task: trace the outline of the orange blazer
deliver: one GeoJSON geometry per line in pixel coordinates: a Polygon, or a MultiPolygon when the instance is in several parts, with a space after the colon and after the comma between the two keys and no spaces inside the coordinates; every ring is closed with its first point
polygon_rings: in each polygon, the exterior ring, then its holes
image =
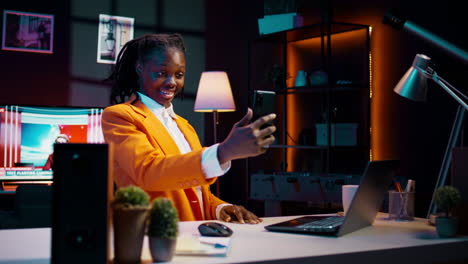
{"type": "Polygon", "coordinates": [[[102,127],[105,140],[112,146],[114,159],[113,164],[113,176],[117,187],[132,185],[138,186],[145,190],[150,196],[151,200],[160,196],[170,198],[178,210],[180,221],[189,221],[198,220],[190,205],[190,201],[187,195],[195,195],[195,186],[201,186],[204,208],[205,219],[216,219],[215,211],[217,206],[224,202],[210,192],[209,185],[214,183],[217,178],[206,180],[201,164],[201,158],[203,149],[195,130],[186,120],[179,116],[175,120],[177,124],[192,148],[192,152],[181,154],[175,142],[159,119],[139,100],[135,100],[107,107],[102,113],[102,127]]]}

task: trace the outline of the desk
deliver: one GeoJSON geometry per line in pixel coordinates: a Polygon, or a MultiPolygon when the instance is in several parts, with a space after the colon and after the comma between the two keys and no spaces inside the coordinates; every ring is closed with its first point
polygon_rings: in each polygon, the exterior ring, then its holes
{"type": "MultiPolygon", "coordinates": [[[[398,263],[446,263],[464,260],[468,260],[468,237],[441,239],[437,237],[434,227],[427,225],[425,218],[409,222],[383,221],[384,214],[379,214],[374,225],[349,234],[339,238],[297,234],[277,233],[266,231],[263,226],[292,218],[294,217],[274,217],[264,218],[263,224],[255,225],[226,224],[234,230],[231,249],[227,257],[206,257],[176,256],[171,263],[198,263],[202,264],[219,263],[352,263],[376,263],[380,264],[389,263],[393,264],[398,263]]],[[[32,229],[0,230],[0,263],[50,263],[50,245],[51,229],[47,228],[32,229]]],[[[199,222],[180,222],[180,234],[189,234],[196,233],[199,222]]],[[[143,251],[143,263],[152,263],[146,240],[143,251]]]]}

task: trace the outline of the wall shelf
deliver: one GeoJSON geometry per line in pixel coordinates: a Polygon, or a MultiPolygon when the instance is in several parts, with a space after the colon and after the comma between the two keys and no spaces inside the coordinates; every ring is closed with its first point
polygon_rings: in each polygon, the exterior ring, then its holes
{"type": "MultiPolygon", "coordinates": [[[[249,93],[254,96],[256,90],[271,91],[276,95],[267,102],[273,104],[277,117],[275,121],[277,142],[271,146],[266,154],[248,160],[248,172],[251,183],[252,175],[262,178],[261,171],[274,172],[279,175],[285,175],[289,173],[307,173],[331,178],[348,173],[359,176],[370,158],[370,63],[370,26],[338,22],[331,23],[320,23],[266,35],[250,41],[249,46],[249,93]],[[312,85],[308,75],[307,86],[295,86],[295,76],[298,71],[304,71],[310,74],[319,70],[326,74],[325,83],[321,85],[312,85]]],[[[272,195],[277,201],[286,195],[277,193],[272,195]]],[[[250,193],[261,193],[266,190],[251,190],[250,193]]],[[[249,105],[253,106],[253,102],[255,98],[249,98],[249,105]]],[[[253,188],[258,188],[264,184],[256,184],[253,188]]],[[[254,199],[267,196],[257,195],[254,199]]],[[[334,196],[334,201],[338,198],[334,196]]]]}

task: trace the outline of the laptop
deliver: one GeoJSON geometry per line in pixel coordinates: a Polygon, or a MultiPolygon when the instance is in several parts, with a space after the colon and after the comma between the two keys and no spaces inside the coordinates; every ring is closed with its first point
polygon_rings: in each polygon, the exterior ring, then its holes
{"type": "Polygon", "coordinates": [[[369,161],[367,165],[358,188],[348,209],[346,216],[305,216],[266,226],[265,229],[277,232],[288,232],[318,235],[337,236],[341,236],[358,230],[371,225],[375,218],[384,199],[386,193],[389,187],[392,183],[399,164],[399,160],[383,160],[381,161],[369,161]]]}

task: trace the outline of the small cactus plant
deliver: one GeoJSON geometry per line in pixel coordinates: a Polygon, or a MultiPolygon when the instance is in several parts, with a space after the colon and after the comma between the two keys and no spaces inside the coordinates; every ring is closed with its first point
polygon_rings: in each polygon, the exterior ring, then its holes
{"type": "Polygon", "coordinates": [[[118,189],[112,202],[113,216],[114,240],[114,252],[116,263],[140,263],[142,248],[146,227],[149,208],[149,195],[139,187],[133,186],[127,186],[118,189]]]}
{"type": "Polygon", "coordinates": [[[436,206],[445,213],[445,217],[449,217],[451,211],[460,204],[461,200],[462,200],[461,195],[458,189],[452,186],[442,186],[436,190],[435,197],[434,196],[436,206]]]}
{"type": "Polygon", "coordinates": [[[148,235],[151,237],[156,237],[172,239],[176,239],[178,232],[178,213],[171,200],[167,198],[159,197],[154,199],[151,205],[149,221],[148,230],[148,235]]]}
{"type": "Polygon", "coordinates": [[[130,185],[132,186],[123,187],[118,189],[115,195],[115,197],[113,201],[114,204],[125,204],[128,206],[148,206],[149,204],[149,196],[145,191],[140,188],[136,186],[130,185]]]}

